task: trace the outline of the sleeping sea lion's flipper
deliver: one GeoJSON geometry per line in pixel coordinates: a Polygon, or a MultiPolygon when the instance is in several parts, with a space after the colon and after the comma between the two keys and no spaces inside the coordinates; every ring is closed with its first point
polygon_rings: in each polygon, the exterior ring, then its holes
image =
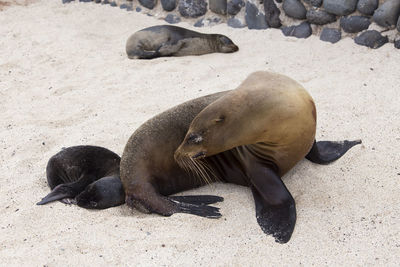
{"type": "Polygon", "coordinates": [[[250,174],[251,186],[255,203],[257,221],[264,233],[272,235],[277,243],[285,243],[289,241],[293,232],[296,220],[296,214],[295,201],[282,181],[275,171],[270,168],[261,166],[252,169],[252,173],[250,174]]]}
{"type": "Polygon", "coordinates": [[[206,205],[213,204],[218,202],[222,202],[224,200],[223,197],[211,195],[189,195],[187,196],[169,196],[170,199],[176,201],[190,204],[201,205],[206,205]]]}
{"type": "Polygon", "coordinates": [[[317,141],[319,142],[314,141],[314,143],[310,151],[306,156],[307,159],[314,163],[321,164],[328,164],[338,159],[342,156],[352,147],[358,144],[361,144],[361,140],[357,140],[351,141],[346,140],[341,142],[323,141],[317,141]]]}
{"type": "MultiPolygon", "coordinates": [[[[87,185],[88,185],[95,180],[95,177],[90,175],[82,175],[79,179],[78,181],[70,183],[60,184],[53,188],[53,190],[39,202],[38,201],[37,205],[43,205],[53,201],[74,198],[81,192],[85,189],[87,185]]],[[[60,201],[65,204],[69,204],[74,203],[67,200],[68,201],[60,201]]]]}

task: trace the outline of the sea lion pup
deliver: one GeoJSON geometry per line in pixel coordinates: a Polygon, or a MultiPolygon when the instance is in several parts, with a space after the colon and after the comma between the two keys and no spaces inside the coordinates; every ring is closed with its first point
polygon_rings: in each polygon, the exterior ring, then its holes
{"type": "Polygon", "coordinates": [[[238,51],[238,47],[226,36],[218,34],[205,34],[193,31],[180,27],[168,25],[160,25],[143,29],[135,33],[128,38],[126,45],[126,52],[129,59],[149,59],[166,56],[177,56],[200,55],[217,52],[224,53],[229,53],[238,51]]]}
{"type": "Polygon", "coordinates": [[[316,114],[313,100],[301,85],[286,76],[267,72],[254,72],[237,89],[191,100],[168,110],[154,117],[142,125],[130,138],[124,150],[121,161],[121,180],[124,185],[127,204],[147,212],[152,212],[167,216],[179,212],[186,212],[207,217],[219,215],[199,205],[187,205],[170,199],[167,195],[190,189],[215,181],[222,181],[251,187],[256,205],[256,214],[257,220],[263,231],[274,236],[277,242],[284,243],[289,240],[294,229],[296,218],[295,201],[281,180],[283,175],[305,156],[313,162],[325,164],[340,158],[349,149],[362,141],[329,142],[315,142],[316,114]]]}
{"type": "Polygon", "coordinates": [[[113,152],[105,148],[94,146],[72,146],[64,149],[53,156],[49,159],[46,170],[48,184],[52,191],[37,204],[42,205],[56,200],[60,200],[64,203],[72,203],[85,208],[102,209],[120,205],[125,202],[125,196],[119,176],[120,157],[113,152]]]}

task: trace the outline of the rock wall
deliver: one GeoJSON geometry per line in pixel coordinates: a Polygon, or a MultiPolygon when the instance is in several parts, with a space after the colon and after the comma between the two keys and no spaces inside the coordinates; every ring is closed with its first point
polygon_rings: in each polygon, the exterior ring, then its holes
{"type": "MultiPolygon", "coordinates": [[[[227,23],[230,27],[237,28],[259,29],[280,28],[284,35],[300,38],[306,38],[313,34],[318,35],[322,41],[334,43],[347,36],[354,38],[355,43],[372,48],[378,48],[389,42],[394,43],[395,47],[400,49],[400,0],[258,0],[133,0],[79,0],[83,2],[94,2],[104,4],[108,4],[132,11],[141,12],[162,18],[171,25],[183,20],[190,21],[196,27],[210,26],[220,23],[227,23]]],[[[65,3],[73,0],[61,0],[65,3]]]]}

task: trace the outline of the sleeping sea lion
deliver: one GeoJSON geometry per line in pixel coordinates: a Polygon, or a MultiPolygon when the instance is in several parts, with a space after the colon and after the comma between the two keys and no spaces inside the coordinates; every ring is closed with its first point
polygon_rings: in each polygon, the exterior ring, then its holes
{"type": "Polygon", "coordinates": [[[313,100],[303,87],[295,81],[285,76],[268,72],[254,72],[237,89],[191,100],[168,110],[152,118],[135,131],[125,147],[121,160],[121,180],[124,186],[127,204],[143,211],[156,213],[167,216],[180,212],[184,212],[207,217],[219,217],[219,212],[200,205],[187,205],[178,201],[172,201],[168,195],[190,189],[216,181],[222,181],[251,187],[255,201],[257,220],[264,233],[274,235],[276,242],[287,243],[294,229],[296,218],[295,202],[280,178],[299,161],[305,157],[316,163],[326,164],[340,158],[349,149],[362,141],[329,142],[315,142],[316,120],[316,112],[313,100]]]}
{"type": "Polygon", "coordinates": [[[85,208],[103,209],[123,204],[125,201],[125,195],[120,181],[119,174],[120,157],[116,154],[108,149],[96,146],[72,146],[64,149],[50,158],[47,165],[46,172],[48,184],[52,191],[37,204],[42,205],[56,200],[60,200],[64,203],[72,203],[85,208]]]}
{"type": "Polygon", "coordinates": [[[126,52],[129,59],[149,59],[166,56],[176,56],[199,55],[218,52],[223,53],[229,53],[238,51],[238,47],[226,36],[219,34],[205,34],[193,31],[180,27],[168,25],[160,25],[143,29],[135,33],[128,38],[126,45],[126,52]]]}

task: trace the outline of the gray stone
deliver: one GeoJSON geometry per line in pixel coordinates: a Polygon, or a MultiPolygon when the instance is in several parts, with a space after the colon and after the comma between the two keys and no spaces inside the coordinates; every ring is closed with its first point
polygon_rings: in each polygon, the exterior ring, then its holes
{"type": "Polygon", "coordinates": [[[400,0],[388,0],[382,4],[379,8],[375,10],[373,17],[373,20],[379,25],[383,27],[387,27],[390,26],[395,25],[399,17],[400,13],[400,0]]]}
{"type": "Polygon", "coordinates": [[[135,11],[137,12],[141,12],[142,9],[140,7],[136,7],[135,11]]]}
{"type": "Polygon", "coordinates": [[[372,15],[377,7],[378,7],[379,1],[380,0],[359,0],[357,4],[357,10],[361,13],[365,15],[372,15]]]}
{"type": "Polygon", "coordinates": [[[157,0],[139,0],[139,3],[143,6],[149,9],[153,9],[156,5],[157,4],[157,0]]]}
{"type": "Polygon", "coordinates": [[[315,7],[319,7],[321,6],[323,1],[321,0],[304,0],[305,3],[306,1],[306,3],[311,5],[315,7]]]}
{"type": "Polygon", "coordinates": [[[231,15],[235,15],[240,12],[241,8],[245,6],[245,2],[242,0],[230,0],[227,4],[227,13],[231,15]]]}
{"type": "Polygon", "coordinates": [[[227,0],[209,0],[209,5],[210,10],[214,12],[215,13],[225,15],[227,12],[227,0]]]}
{"type": "Polygon", "coordinates": [[[161,3],[162,7],[165,11],[169,11],[169,12],[174,10],[176,7],[176,0],[161,0],[161,3]]]}
{"type": "Polygon", "coordinates": [[[117,6],[117,3],[114,1],[113,0],[110,4],[110,6],[115,7],[117,6]]]}
{"type": "Polygon", "coordinates": [[[183,17],[188,17],[195,18],[204,15],[207,11],[207,2],[204,0],[180,0],[178,8],[180,13],[183,17]]]}
{"type": "Polygon", "coordinates": [[[217,24],[222,21],[221,20],[221,19],[217,17],[212,17],[214,18],[202,18],[196,21],[197,22],[193,25],[196,27],[211,26],[212,26],[217,24]]]}
{"type": "Polygon", "coordinates": [[[388,42],[388,37],[386,36],[382,36],[381,33],[375,30],[369,30],[362,33],[354,39],[356,44],[369,47],[375,49],[380,47],[388,42]]]}
{"type": "Polygon", "coordinates": [[[395,39],[394,44],[395,48],[400,49],[400,39],[396,40],[395,39]]]}
{"type": "Polygon", "coordinates": [[[72,2],[74,0],[62,0],[63,5],[64,4],[72,2]]]}
{"type": "Polygon", "coordinates": [[[242,23],[239,19],[235,18],[229,18],[227,21],[227,25],[233,28],[242,28],[246,26],[246,25],[242,23]]]}
{"type": "Polygon", "coordinates": [[[168,14],[165,19],[165,21],[171,24],[179,23],[181,21],[180,17],[174,14],[168,14]]]}
{"type": "Polygon", "coordinates": [[[337,15],[341,16],[348,15],[354,12],[356,8],[357,0],[324,0],[323,3],[323,8],[328,12],[337,15]]]}
{"type": "Polygon", "coordinates": [[[356,33],[364,30],[368,28],[371,23],[369,18],[368,17],[360,16],[350,16],[348,17],[342,17],[340,20],[340,25],[343,30],[348,33],[356,33]]]}
{"type": "Polygon", "coordinates": [[[283,5],[283,7],[282,5],[284,11],[287,16],[297,19],[306,19],[306,13],[307,11],[302,3],[298,0],[284,0],[283,5]]]}
{"type": "Polygon", "coordinates": [[[295,26],[284,27],[283,26],[282,31],[285,36],[291,36],[299,38],[305,38],[309,37],[312,33],[312,30],[310,24],[307,22],[303,22],[299,25],[295,26]]]}
{"type": "Polygon", "coordinates": [[[103,0],[101,3],[102,5],[111,3],[107,0],[103,0]]]}
{"type": "Polygon", "coordinates": [[[253,4],[251,2],[247,2],[246,4],[245,15],[245,20],[247,25],[249,29],[266,29],[269,27],[268,26],[265,19],[265,15],[259,11],[257,7],[253,4]]]}
{"type": "Polygon", "coordinates": [[[321,33],[320,38],[320,40],[328,42],[335,43],[339,41],[340,41],[341,37],[341,31],[337,29],[331,28],[324,28],[321,33]]]}
{"type": "Polygon", "coordinates": [[[400,33],[400,15],[397,22],[397,29],[400,33]]]}
{"type": "Polygon", "coordinates": [[[308,22],[313,23],[311,24],[322,25],[327,24],[336,21],[336,16],[327,12],[323,10],[319,10],[311,9],[309,10],[308,10],[306,15],[308,22]]]}
{"type": "Polygon", "coordinates": [[[281,26],[281,22],[279,17],[280,13],[280,10],[279,10],[274,2],[274,0],[264,0],[264,6],[265,18],[267,23],[269,27],[276,28],[280,28],[281,26]]]}

